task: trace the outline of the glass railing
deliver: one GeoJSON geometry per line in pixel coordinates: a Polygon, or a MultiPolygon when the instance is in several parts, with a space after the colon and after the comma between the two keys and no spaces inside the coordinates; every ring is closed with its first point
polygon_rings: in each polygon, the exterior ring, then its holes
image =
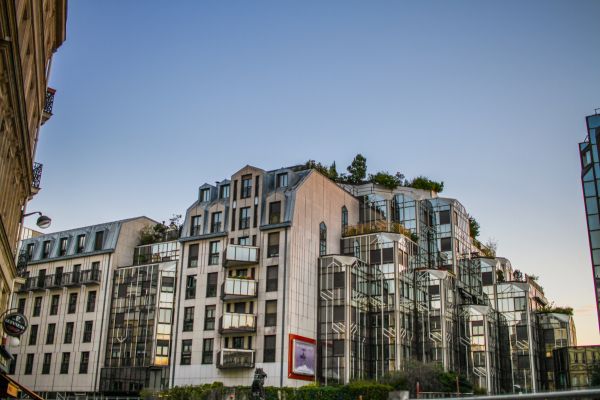
{"type": "Polygon", "coordinates": [[[222,286],[222,297],[235,296],[249,296],[253,297],[257,295],[257,281],[249,278],[248,279],[242,278],[226,278],[226,279],[222,286]]]}
{"type": "Polygon", "coordinates": [[[248,246],[229,244],[226,249],[226,261],[230,263],[258,263],[259,248],[252,246],[248,246]]]}
{"type": "Polygon", "coordinates": [[[252,332],[256,330],[256,317],[254,314],[236,313],[225,313],[220,319],[220,331],[223,332],[229,331],[236,332],[240,331],[247,332],[252,332]]]}
{"type": "Polygon", "coordinates": [[[238,349],[222,349],[217,356],[217,366],[220,368],[254,368],[254,350],[238,349]]]}

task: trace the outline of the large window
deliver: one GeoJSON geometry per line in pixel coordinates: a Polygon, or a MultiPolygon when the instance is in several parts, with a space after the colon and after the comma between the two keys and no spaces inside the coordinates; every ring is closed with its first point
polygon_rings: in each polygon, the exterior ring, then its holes
{"type": "Polygon", "coordinates": [[[96,297],[97,292],[94,290],[88,292],[86,307],[86,312],[93,312],[95,311],[96,297]]]}
{"type": "Polygon", "coordinates": [[[440,243],[440,250],[443,251],[451,251],[452,249],[452,239],[450,238],[441,238],[440,243]]]}
{"type": "Polygon", "coordinates": [[[52,315],[57,315],[58,311],[59,303],[60,299],[60,295],[56,294],[58,295],[52,295],[51,299],[50,312],[49,314],[52,315]]]}
{"type": "Polygon", "coordinates": [[[194,307],[186,307],[185,306],[184,311],[183,330],[184,332],[193,331],[194,315],[194,307]]]}
{"type": "Polygon", "coordinates": [[[93,325],[93,321],[85,321],[84,325],[84,329],[82,341],[83,343],[91,342],[92,338],[93,325]]]}
{"type": "Polygon", "coordinates": [[[188,275],[186,279],[186,286],[185,299],[195,299],[196,295],[196,282],[197,280],[195,275],[188,275]]]}
{"type": "Polygon", "coordinates": [[[264,347],[263,362],[275,362],[276,342],[276,336],[274,335],[265,335],[264,338],[264,347]]]}
{"type": "Polygon", "coordinates": [[[70,353],[68,352],[64,352],[63,354],[62,352],[62,357],[60,370],[60,374],[68,374],[70,359],[70,353]]]}
{"type": "Polygon", "coordinates": [[[80,374],[87,374],[88,370],[89,360],[89,353],[90,352],[86,351],[81,353],[81,355],[79,371],[80,374]]]}
{"type": "Polygon", "coordinates": [[[34,359],[34,354],[30,354],[32,353],[28,354],[27,353],[26,360],[24,375],[30,375],[32,374],[34,359]]]}
{"type": "Polygon", "coordinates": [[[28,344],[31,345],[36,345],[37,341],[38,330],[38,326],[36,323],[35,325],[31,325],[30,329],[29,340],[28,344]]]}
{"type": "Polygon", "coordinates": [[[219,241],[211,241],[209,245],[209,256],[208,265],[218,265],[219,261],[219,241]]]}
{"type": "Polygon", "coordinates": [[[268,257],[275,257],[279,256],[279,232],[275,232],[273,233],[269,233],[268,238],[267,258],[268,257]]]}
{"type": "Polygon", "coordinates": [[[213,362],[213,346],[214,340],[212,339],[204,339],[203,342],[202,360],[202,364],[212,364],[213,362]]]}
{"type": "Polygon", "coordinates": [[[218,272],[213,272],[215,273],[207,273],[207,278],[206,297],[216,297],[217,293],[218,272]]]}
{"type": "Polygon", "coordinates": [[[276,326],[277,324],[277,300],[267,300],[265,303],[265,326],[276,326]]]}
{"type": "Polygon", "coordinates": [[[279,266],[275,265],[273,266],[269,266],[268,265],[267,270],[266,291],[269,292],[278,290],[278,267],[279,266]]]}
{"type": "Polygon", "coordinates": [[[277,174],[276,181],[276,188],[287,187],[288,185],[288,174],[286,173],[279,173],[281,174],[277,174]]]}
{"type": "Polygon", "coordinates": [[[319,226],[319,256],[323,256],[327,254],[327,228],[324,222],[321,222],[319,226]]]}
{"type": "Polygon", "coordinates": [[[242,175],[241,188],[241,193],[240,198],[243,198],[242,199],[251,197],[252,187],[252,175],[244,175],[243,177],[242,175]]]}
{"type": "Polygon", "coordinates": [[[188,268],[194,268],[198,266],[199,246],[199,244],[193,244],[189,246],[188,264],[188,268]]]}
{"type": "Polygon", "coordinates": [[[190,339],[185,339],[187,340],[182,340],[182,346],[181,359],[180,364],[183,365],[190,365],[191,363],[192,347],[192,340],[190,339]]]}
{"type": "Polygon", "coordinates": [[[196,236],[201,234],[201,215],[195,215],[197,216],[192,216],[191,219],[190,236],[196,236]]]}
{"type": "Polygon", "coordinates": [[[276,224],[281,222],[281,204],[280,200],[275,202],[271,202],[269,205],[269,224],[276,224]]]}
{"type": "Polygon", "coordinates": [[[216,310],[216,306],[214,305],[206,305],[205,309],[204,330],[214,330],[215,328],[216,310]]]}
{"type": "Polygon", "coordinates": [[[51,365],[52,353],[44,353],[44,355],[42,367],[42,374],[49,374],[50,372],[51,365]]]}
{"type": "Polygon", "coordinates": [[[33,311],[32,315],[33,317],[40,316],[42,304],[42,297],[35,297],[34,300],[34,304],[33,311]]]}
{"type": "Polygon", "coordinates": [[[49,345],[54,343],[54,340],[56,328],[56,324],[54,323],[49,323],[47,329],[46,344],[49,345]]]}
{"type": "Polygon", "coordinates": [[[239,220],[239,229],[248,229],[250,226],[250,207],[242,207],[241,209],[240,207],[239,220]]]}
{"type": "Polygon", "coordinates": [[[218,212],[213,212],[211,216],[211,233],[215,233],[223,231],[222,230],[222,212],[220,211],[218,212]]]}
{"type": "Polygon", "coordinates": [[[67,314],[75,313],[76,311],[77,305],[77,301],[78,293],[70,293],[69,295],[68,304],[67,314]]]}

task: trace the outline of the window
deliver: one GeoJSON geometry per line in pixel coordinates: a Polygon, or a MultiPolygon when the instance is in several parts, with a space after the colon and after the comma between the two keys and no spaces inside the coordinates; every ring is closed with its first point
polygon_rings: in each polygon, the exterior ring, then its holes
{"type": "Polygon", "coordinates": [[[94,250],[97,251],[102,250],[103,246],[104,238],[104,231],[97,231],[95,234],[94,246],[94,250]]]}
{"type": "Polygon", "coordinates": [[[46,332],[46,344],[54,344],[54,334],[56,331],[56,324],[48,324],[48,329],[46,332]]]}
{"type": "Polygon", "coordinates": [[[276,340],[276,336],[274,335],[265,335],[264,338],[264,347],[263,362],[275,362],[276,340]]]}
{"type": "Polygon", "coordinates": [[[203,342],[202,360],[202,364],[212,364],[213,362],[213,339],[204,339],[203,342]]]}
{"type": "Polygon", "coordinates": [[[344,340],[333,340],[333,344],[332,348],[333,352],[332,355],[336,357],[343,356],[344,356],[344,340]]]}
{"type": "Polygon", "coordinates": [[[162,324],[171,324],[172,322],[172,316],[173,310],[170,308],[159,308],[159,313],[158,322],[162,324]]]}
{"type": "Polygon", "coordinates": [[[215,273],[208,273],[207,276],[207,282],[206,297],[216,297],[217,293],[218,272],[213,272],[215,273]]]}
{"type": "Polygon", "coordinates": [[[204,330],[214,330],[215,328],[216,312],[216,306],[214,305],[206,305],[205,309],[204,330]]]}
{"type": "Polygon", "coordinates": [[[242,207],[241,209],[240,207],[239,220],[239,229],[248,229],[250,226],[250,207],[242,207]]]}
{"type": "Polygon", "coordinates": [[[252,187],[252,175],[244,175],[243,177],[242,175],[241,187],[241,191],[240,198],[242,199],[251,197],[252,187]]]}
{"type": "Polygon", "coordinates": [[[42,367],[42,374],[48,374],[50,373],[51,363],[52,353],[45,353],[44,356],[42,367]]]}
{"type": "Polygon", "coordinates": [[[215,233],[223,231],[222,230],[222,212],[218,211],[220,212],[213,212],[211,215],[211,233],[215,233]]]}
{"type": "Polygon", "coordinates": [[[18,304],[17,308],[19,313],[24,314],[25,310],[26,300],[26,298],[19,298],[18,300],[18,304]]]}
{"type": "Polygon", "coordinates": [[[230,189],[230,185],[228,184],[226,185],[221,185],[220,187],[220,191],[219,195],[221,199],[225,199],[229,198],[230,189]]]}
{"type": "Polygon", "coordinates": [[[232,348],[235,349],[244,349],[244,345],[245,339],[243,336],[232,337],[232,348]]]}
{"type": "Polygon", "coordinates": [[[210,188],[205,188],[200,191],[200,201],[203,202],[209,202],[210,200],[210,188]]]}
{"type": "Polygon", "coordinates": [[[85,321],[82,342],[85,343],[91,342],[92,338],[93,325],[93,321],[85,321]]]}
{"type": "Polygon", "coordinates": [[[61,238],[59,244],[59,256],[63,256],[67,254],[67,252],[68,238],[61,238]]]}
{"type": "Polygon", "coordinates": [[[54,279],[54,285],[56,286],[60,286],[62,285],[63,271],[63,267],[57,267],[55,272],[54,279]]]}
{"type": "Polygon", "coordinates": [[[266,290],[267,292],[276,291],[278,290],[278,266],[276,265],[274,266],[268,266],[267,269],[267,273],[266,290]]]}
{"type": "Polygon", "coordinates": [[[161,281],[161,292],[166,293],[174,293],[175,282],[175,278],[172,276],[162,276],[161,281]]]}
{"type": "Polygon", "coordinates": [[[30,330],[29,340],[28,344],[31,345],[36,345],[37,341],[38,327],[37,323],[36,325],[31,325],[30,330]]]}
{"type": "Polygon", "coordinates": [[[276,326],[277,324],[277,300],[267,300],[265,303],[265,326],[276,326]]]}
{"type": "Polygon", "coordinates": [[[238,244],[241,245],[246,246],[250,246],[251,244],[250,239],[248,236],[238,237],[238,244]]]}
{"type": "Polygon", "coordinates": [[[42,288],[46,287],[45,286],[46,270],[44,269],[40,269],[37,279],[37,287],[42,288]]]}
{"type": "Polygon", "coordinates": [[[342,208],[342,217],[341,221],[342,225],[342,230],[344,230],[348,225],[348,211],[345,205],[342,208]]]}
{"type": "Polygon", "coordinates": [[[65,326],[64,341],[65,344],[69,344],[72,343],[73,338],[74,326],[74,322],[67,322],[65,326]]]}
{"type": "Polygon", "coordinates": [[[526,298],[524,297],[515,297],[514,300],[515,311],[525,311],[526,309],[526,298]]]}
{"type": "Polygon", "coordinates": [[[18,355],[16,354],[12,354],[13,359],[11,361],[9,366],[9,370],[8,372],[10,375],[14,375],[16,372],[16,366],[18,358],[18,355]]]}
{"type": "Polygon", "coordinates": [[[324,222],[321,222],[319,226],[319,252],[320,256],[324,256],[327,252],[327,228],[324,222]]]}
{"type": "Polygon", "coordinates": [[[195,215],[197,216],[192,216],[191,220],[190,235],[191,236],[196,236],[201,234],[201,215],[195,215]]]}
{"type": "Polygon", "coordinates": [[[219,261],[219,241],[213,241],[208,245],[210,246],[209,251],[209,256],[208,265],[218,265],[219,261]]]}
{"type": "Polygon", "coordinates": [[[26,250],[27,254],[27,261],[29,261],[33,258],[33,254],[35,246],[35,243],[29,243],[27,246],[26,250]]]}
{"type": "Polygon", "coordinates": [[[276,188],[287,187],[288,185],[288,174],[286,173],[279,173],[281,174],[277,174],[276,184],[276,188]]]}
{"type": "Polygon", "coordinates": [[[68,352],[64,352],[62,355],[61,365],[60,370],[60,374],[68,374],[70,359],[70,353],[68,352]]]}
{"type": "Polygon", "coordinates": [[[34,317],[39,316],[41,312],[42,302],[42,297],[35,297],[34,302],[34,304],[32,316],[34,317]]]}
{"type": "Polygon", "coordinates": [[[88,370],[89,360],[89,353],[90,352],[86,351],[81,353],[80,363],[79,370],[79,374],[87,374],[88,370]]]}
{"type": "Polygon", "coordinates": [[[440,243],[440,250],[443,251],[451,251],[452,249],[452,245],[451,238],[441,238],[440,243]]]}
{"type": "Polygon", "coordinates": [[[25,369],[24,374],[26,375],[30,375],[32,374],[34,359],[34,354],[27,354],[26,361],[25,369]]]}
{"type": "Polygon", "coordinates": [[[50,254],[50,251],[51,241],[44,241],[43,244],[42,258],[48,258],[50,254]]]}
{"type": "Polygon", "coordinates": [[[345,309],[343,305],[335,305],[333,311],[333,322],[343,322],[345,319],[345,309]]]}
{"type": "Polygon", "coordinates": [[[279,256],[279,232],[275,232],[273,233],[269,233],[268,238],[267,258],[268,257],[275,257],[279,256]]]}
{"type": "Polygon", "coordinates": [[[334,288],[344,288],[345,286],[345,272],[341,271],[342,272],[335,272],[334,275],[334,288]]]}
{"type": "Polygon", "coordinates": [[[185,299],[195,299],[196,293],[196,276],[194,275],[188,275],[186,279],[186,292],[185,299]]]}
{"type": "Polygon", "coordinates": [[[450,224],[450,212],[449,210],[439,211],[439,221],[440,225],[449,224],[450,224]]]}
{"type": "Polygon", "coordinates": [[[190,365],[191,363],[192,344],[192,340],[190,339],[185,339],[187,340],[182,340],[182,349],[180,365],[190,365]]]}
{"type": "Polygon", "coordinates": [[[70,293],[69,295],[68,304],[68,308],[67,312],[68,314],[75,313],[77,308],[77,300],[78,294],[76,293],[70,293]]]}
{"type": "Polygon", "coordinates": [[[194,307],[185,307],[184,309],[183,330],[184,332],[193,331],[194,315],[194,307]]]}
{"type": "Polygon", "coordinates": [[[271,202],[269,205],[269,224],[276,224],[281,222],[281,203],[282,202],[279,201],[275,202],[271,202]]]}
{"type": "Polygon", "coordinates": [[[77,236],[77,240],[76,253],[81,253],[84,251],[86,239],[86,235],[84,234],[77,236]]]}
{"type": "Polygon", "coordinates": [[[193,244],[189,246],[188,264],[188,268],[194,268],[198,266],[198,264],[199,244],[193,244]]]}
{"type": "Polygon", "coordinates": [[[90,291],[88,292],[86,308],[86,312],[93,312],[95,311],[96,297],[96,291],[90,291]]]}
{"type": "Polygon", "coordinates": [[[50,310],[49,314],[52,315],[57,315],[58,311],[60,296],[61,295],[52,295],[51,300],[50,310]]]}
{"type": "Polygon", "coordinates": [[[80,282],[81,274],[81,265],[79,264],[73,265],[72,280],[74,283],[78,283],[80,282]]]}
{"type": "Polygon", "coordinates": [[[157,340],[157,344],[156,353],[157,356],[168,357],[169,355],[169,341],[167,340],[157,340]]]}

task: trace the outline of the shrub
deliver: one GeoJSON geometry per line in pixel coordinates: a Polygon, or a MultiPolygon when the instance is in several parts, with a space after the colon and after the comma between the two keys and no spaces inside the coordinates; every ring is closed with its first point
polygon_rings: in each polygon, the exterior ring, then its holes
{"type": "Polygon", "coordinates": [[[380,185],[392,190],[396,189],[397,187],[401,186],[402,182],[401,178],[397,175],[391,175],[386,171],[382,171],[384,172],[379,172],[374,175],[369,175],[369,179],[372,183],[380,185]]]}
{"type": "Polygon", "coordinates": [[[426,177],[422,176],[418,176],[406,185],[407,186],[417,189],[420,189],[434,191],[438,193],[442,193],[444,186],[444,181],[439,182],[433,181],[426,177]]]}

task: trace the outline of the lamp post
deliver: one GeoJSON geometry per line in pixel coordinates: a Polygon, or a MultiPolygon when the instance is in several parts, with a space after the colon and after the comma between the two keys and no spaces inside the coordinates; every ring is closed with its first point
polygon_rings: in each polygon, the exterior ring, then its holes
{"type": "Polygon", "coordinates": [[[42,229],[44,229],[48,228],[51,224],[51,218],[45,215],[38,211],[34,212],[32,212],[25,214],[23,214],[23,219],[28,216],[34,215],[35,214],[39,214],[39,216],[36,222],[37,226],[42,229]]]}

